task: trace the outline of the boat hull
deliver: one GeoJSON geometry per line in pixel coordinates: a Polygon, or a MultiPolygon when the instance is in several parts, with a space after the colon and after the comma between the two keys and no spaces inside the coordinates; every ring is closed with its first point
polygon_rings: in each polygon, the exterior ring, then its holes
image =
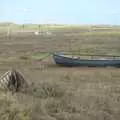
{"type": "Polygon", "coordinates": [[[98,60],[100,59],[94,60],[96,59],[91,60],[85,59],[80,59],[74,58],[66,57],[62,55],[57,54],[53,54],[53,58],[56,64],[58,65],[72,67],[77,66],[75,67],[79,66],[83,66],[94,67],[120,67],[120,60],[114,59],[110,59],[98,60]]]}

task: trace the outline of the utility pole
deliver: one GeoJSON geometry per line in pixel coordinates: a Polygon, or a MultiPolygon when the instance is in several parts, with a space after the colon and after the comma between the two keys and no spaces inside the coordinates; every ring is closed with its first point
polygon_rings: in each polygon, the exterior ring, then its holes
{"type": "Polygon", "coordinates": [[[10,39],[11,31],[11,24],[8,24],[7,31],[7,35],[8,41],[10,39]]]}

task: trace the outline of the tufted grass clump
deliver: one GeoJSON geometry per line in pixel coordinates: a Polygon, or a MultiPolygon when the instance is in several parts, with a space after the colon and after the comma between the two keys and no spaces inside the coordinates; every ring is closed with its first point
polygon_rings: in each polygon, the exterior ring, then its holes
{"type": "Polygon", "coordinates": [[[32,88],[30,88],[29,94],[30,92],[34,95],[33,96],[41,98],[47,98],[52,97],[56,98],[63,97],[65,93],[65,90],[61,84],[48,82],[44,82],[40,84],[39,85],[38,87],[33,85],[32,88]]]}

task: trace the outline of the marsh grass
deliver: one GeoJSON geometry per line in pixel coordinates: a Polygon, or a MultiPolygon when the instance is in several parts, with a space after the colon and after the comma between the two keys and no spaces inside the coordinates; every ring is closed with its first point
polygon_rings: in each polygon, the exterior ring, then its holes
{"type": "Polygon", "coordinates": [[[119,108],[120,102],[120,87],[118,77],[119,79],[119,73],[118,75],[114,69],[113,71],[111,68],[107,70],[109,71],[103,69],[99,69],[96,71],[92,70],[88,70],[88,72],[87,73],[82,71],[82,73],[80,74],[75,72],[69,73],[71,72],[67,72],[63,77],[59,79],[55,82],[55,80],[46,80],[42,81],[38,84],[35,83],[31,85],[31,86],[27,92],[28,93],[17,93],[13,95],[12,95],[8,92],[6,96],[6,93],[1,92],[1,97],[0,101],[1,107],[1,115],[0,113],[1,118],[5,119],[9,118],[9,120],[19,119],[22,120],[36,119],[37,120],[71,120],[104,120],[119,120],[120,116],[120,106],[119,108]]]}
{"type": "MultiPolygon", "coordinates": [[[[25,26],[24,32],[18,33],[17,32],[22,30],[20,25],[17,29],[13,26],[12,31],[16,34],[12,34],[10,39],[6,36],[4,36],[1,32],[0,37],[1,44],[0,45],[0,70],[1,74],[3,73],[13,66],[18,69],[18,68],[24,73],[25,77],[30,84],[26,91],[23,93],[18,93],[12,94],[9,92],[4,91],[0,91],[0,120],[120,120],[120,68],[89,68],[85,67],[79,68],[73,68],[59,67],[53,64],[52,60],[49,57],[42,62],[38,60],[47,55],[48,54],[42,54],[39,52],[64,51],[71,51],[72,54],[76,52],[81,53],[115,55],[120,55],[120,50],[119,46],[120,42],[119,37],[119,27],[98,26],[84,26],[80,27],[71,26],[53,27],[52,31],[54,35],[52,37],[44,36],[36,36],[31,33],[26,33],[27,30],[32,29],[36,30],[35,26],[25,26]],[[67,46],[71,41],[71,46],[67,46]],[[42,70],[40,65],[44,66],[42,70]]],[[[7,27],[2,27],[0,32],[5,31],[7,27]]]]}

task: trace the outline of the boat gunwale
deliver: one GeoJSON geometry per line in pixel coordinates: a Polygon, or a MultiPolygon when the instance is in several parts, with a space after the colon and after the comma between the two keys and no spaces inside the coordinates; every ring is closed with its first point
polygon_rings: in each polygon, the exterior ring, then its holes
{"type": "MultiPolygon", "coordinates": [[[[66,56],[62,54],[62,55],[61,54],[56,54],[57,53],[53,54],[53,56],[62,57],[62,58],[69,59],[69,60],[83,60],[83,61],[85,60],[85,61],[120,61],[120,59],[117,59],[115,58],[113,59],[111,58],[111,59],[108,59],[106,58],[106,59],[81,59],[79,56],[78,58],[74,58],[74,57],[73,58],[69,56],[66,56]]],[[[115,55],[114,57],[116,57],[115,55]]],[[[112,56],[109,56],[112,57],[112,56]]],[[[86,56],[87,56],[87,55],[86,56]]],[[[91,56],[92,57],[92,56],[91,56]]],[[[106,57],[107,57],[107,56],[106,57]]],[[[119,56],[120,57],[120,56],[119,56]]],[[[104,58],[105,58],[105,57],[104,58]]]]}

